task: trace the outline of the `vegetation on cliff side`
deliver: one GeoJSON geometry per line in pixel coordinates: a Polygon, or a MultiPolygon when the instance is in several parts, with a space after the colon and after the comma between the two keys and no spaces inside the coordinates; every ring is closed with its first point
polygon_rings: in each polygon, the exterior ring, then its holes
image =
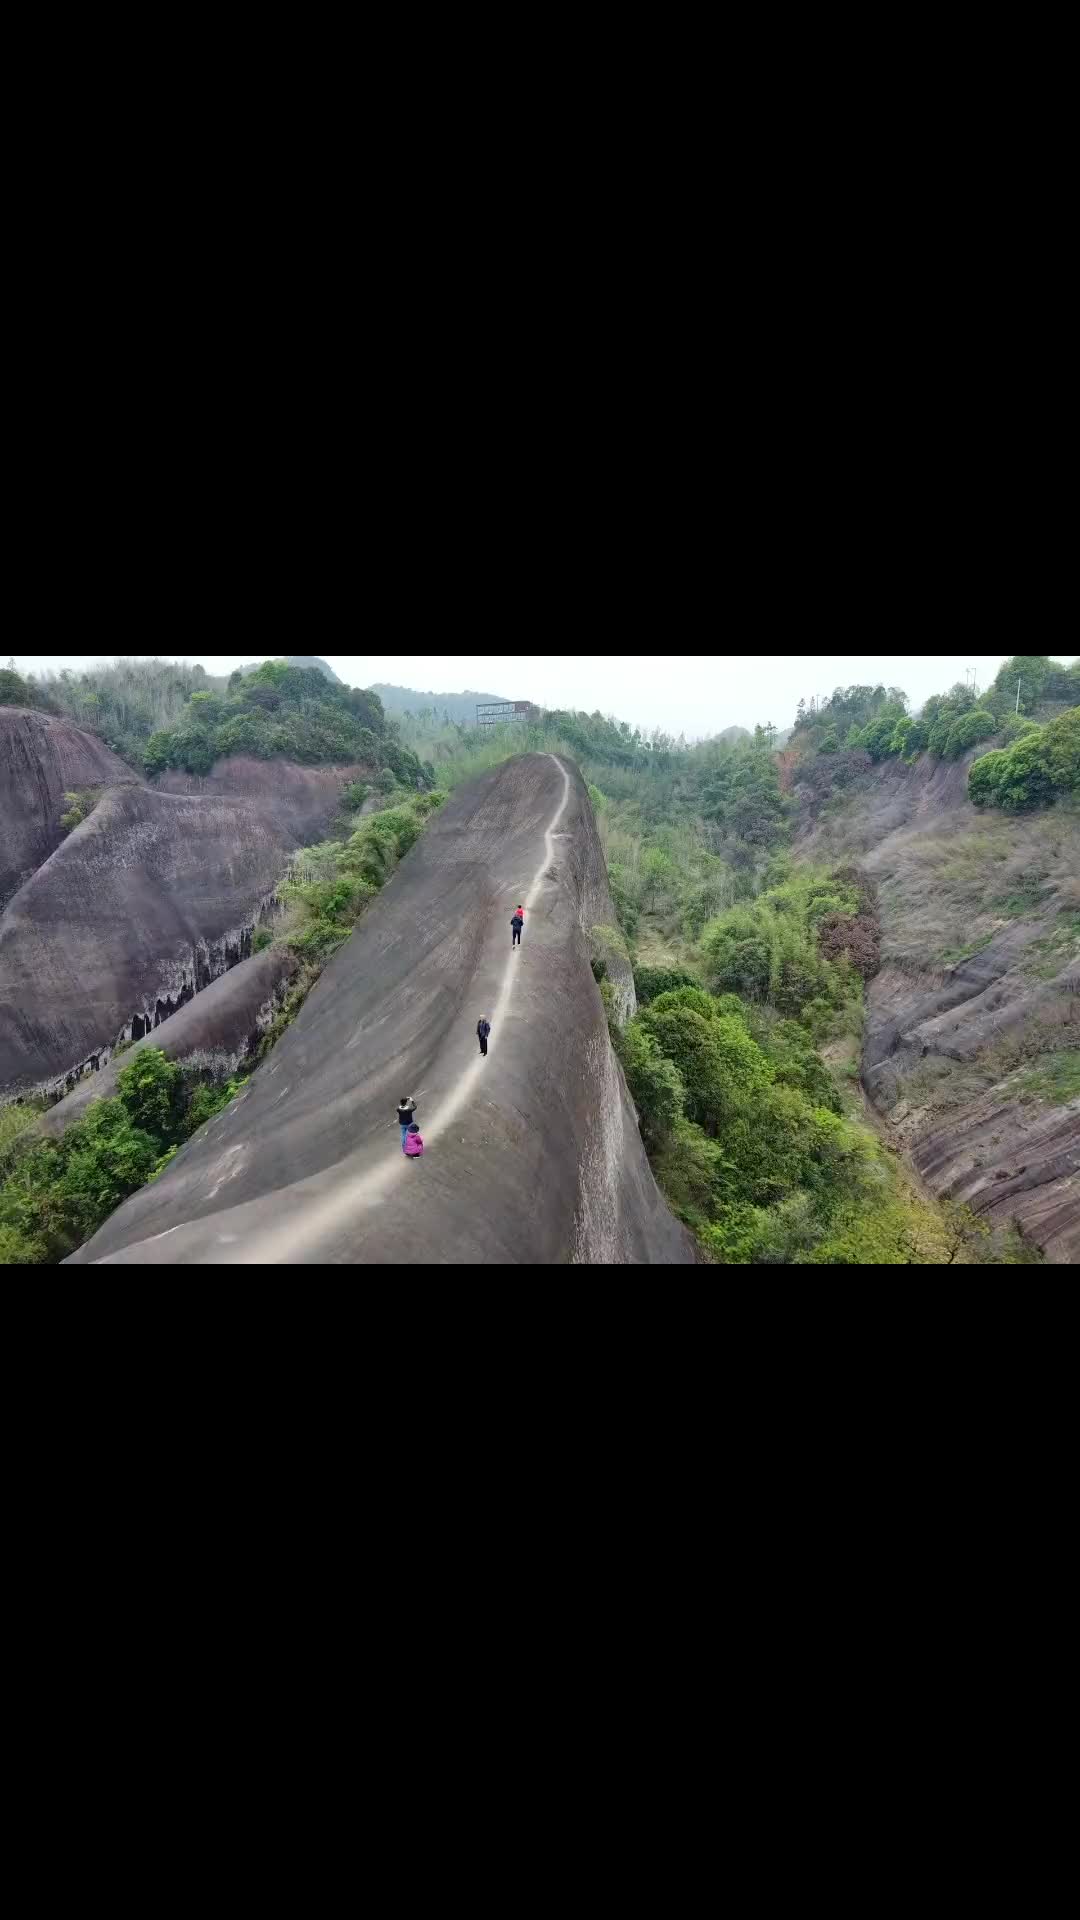
{"type": "Polygon", "coordinates": [[[971,800],[1012,809],[1045,807],[1080,790],[1080,660],[1067,667],[1045,656],[1014,656],[1004,663],[992,686],[982,693],[958,682],[946,694],[930,696],[917,716],[909,713],[907,698],[900,688],[856,686],[840,689],[820,704],[800,702],[789,755],[789,784],[801,785],[818,803],[831,797],[871,765],[894,756],[909,765],[923,752],[951,761],[984,742],[997,742],[996,749],[975,760],[968,775],[971,800]]]}
{"type": "Polygon", "coordinates": [[[226,1106],[245,1083],[237,1078],[214,1084],[204,1076],[168,1059],[159,1048],[144,1048],[118,1073],[115,1095],[96,1102],[56,1140],[30,1139],[25,1129],[10,1155],[6,1177],[0,1187],[0,1265],[59,1263],[86,1241],[123,1200],[156,1175],[197,1128],[226,1106]]]}
{"type": "MultiPolygon", "coordinates": [[[[171,1060],[158,1048],[142,1046],[118,1076],[116,1095],[97,1101],[55,1141],[30,1137],[38,1110],[31,1103],[0,1106],[0,1264],[55,1264],[84,1243],[125,1198],[156,1176],[197,1128],[222,1109],[244,1085],[243,1078],[218,1081],[171,1060]]],[[[291,1023],[325,966],[446,797],[444,793],[396,791],[386,795],[387,806],[361,819],[345,818],[342,838],[297,851],[278,890],[285,910],[273,933],[261,928],[257,950],[273,942],[289,946],[301,963],[272,1022],[261,1037],[254,1059],[261,1061],[291,1023]]],[[[361,787],[349,795],[358,808],[367,791],[361,787]]]]}
{"type": "Polygon", "coordinates": [[[152,776],[170,767],[203,775],[225,754],[250,754],[260,758],[287,757],[305,765],[355,761],[414,790],[435,786],[434,774],[404,742],[396,722],[387,718],[376,692],[348,688],[315,665],[301,665],[296,658],[267,660],[251,670],[239,669],[226,679],[209,676],[202,667],[167,661],[125,661],[40,677],[19,675],[11,665],[0,673],[0,703],[29,706],[66,718],[96,735],[131,766],[152,776]]]}
{"type": "Polygon", "coordinates": [[[376,771],[384,769],[413,790],[434,786],[434,775],[401,740],[395,724],[387,721],[377,694],[333,683],[317,668],[299,668],[283,660],[270,660],[249,674],[236,670],[223,693],[194,691],[173,728],[151,734],[143,758],[150,775],[170,767],[198,774],[208,773],[219,757],[245,753],[261,758],[286,757],[302,764],[355,761],[376,771]]]}
{"type": "Polygon", "coordinates": [[[573,715],[573,726],[546,714],[538,724],[497,729],[480,741],[473,730],[441,738],[438,774],[448,788],[517,751],[566,751],[581,764],[607,859],[613,904],[633,961],[640,1011],[620,1028],[604,967],[594,962],[614,1047],[625,1071],[653,1171],[672,1208],[697,1236],[709,1257],[723,1264],[931,1264],[1030,1258],[1014,1235],[988,1235],[962,1207],[949,1216],[923,1195],[862,1117],[858,1095],[827,1068],[820,1049],[861,1032],[863,987],[879,964],[880,935],[874,886],[851,866],[820,868],[793,859],[789,846],[794,803],[782,793],[780,760],[760,727],[750,741],[686,747],[670,740],[649,741],[599,716],[573,715]]]}

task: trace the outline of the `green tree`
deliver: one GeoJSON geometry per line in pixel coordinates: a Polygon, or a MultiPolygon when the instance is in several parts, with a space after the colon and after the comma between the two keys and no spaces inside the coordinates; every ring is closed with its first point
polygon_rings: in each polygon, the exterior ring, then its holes
{"type": "Polygon", "coordinates": [[[134,1059],[117,1074],[117,1093],[134,1125],[166,1144],[175,1138],[179,1130],[183,1105],[183,1086],[181,1069],[176,1062],[169,1060],[162,1049],[155,1047],[140,1048],[134,1059]]]}
{"type": "Polygon", "coordinates": [[[957,758],[965,751],[980,740],[992,736],[997,730],[997,723],[992,713],[984,709],[974,708],[957,718],[950,726],[944,749],[944,756],[951,759],[957,758]]]}
{"type": "Polygon", "coordinates": [[[618,1043],[618,1052],[631,1096],[637,1108],[642,1135],[646,1142],[659,1143],[672,1129],[683,1114],[684,1089],[681,1077],[675,1065],[665,1055],[654,1038],[639,1022],[631,1021],[623,1030],[618,1043]]]}

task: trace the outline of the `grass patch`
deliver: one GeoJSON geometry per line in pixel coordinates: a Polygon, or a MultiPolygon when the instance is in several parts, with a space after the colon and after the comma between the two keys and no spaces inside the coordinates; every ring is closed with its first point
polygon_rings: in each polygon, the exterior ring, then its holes
{"type": "Polygon", "coordinates": [[[1033,942],[1021,971],[1031,977],[1045,980],[1054,978],[1080,951],[1080,911],[1067,911],[1062,913],[1049,933],[1033,942]]]}
{"type": "Polygon", "coordinates": [[[993,939],[993,931],[980,935],[960,947],[946,949],[939,953],[931,964],[936,967],[955,965],[973,956],[987,947],[993,939]]]}
{"type": "Polygon", "coordinates": [[[1078,1090],[1068,1063],[1080,1061],[1080,1047],[1060,1044],[1068,1032],[1077,1033],[1077,1029],[1060,1020],[1036,1019],[997,1040],[967,1061],[960,1062],[939,1056],[927,1058],[901,1079],[900,1096],[912,1106],[944,1114],[973,1103],[992,1090],[1003,1102],[1018,1096],[1041,1097],[1057,1105],[1073,1097],[1078,1090]],[[1015,1078],[1020,1068],[1030,1069],[1020,1078],[1015,1078]]]}
{"type": "Polygon", "coordinates": [[[1047,1056],[1039,1067],[1022,1074],[1016,1084],[1022,1095],[1035,1096],[1052,1105],[1063,1105],[1080,1095],[1080,1048],[1073,1047],[1059,1050],[1047,1056]]]}

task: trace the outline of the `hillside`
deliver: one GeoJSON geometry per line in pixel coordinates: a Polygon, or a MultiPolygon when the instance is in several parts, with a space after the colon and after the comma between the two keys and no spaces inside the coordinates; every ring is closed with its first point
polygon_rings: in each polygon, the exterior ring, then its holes
{"type": "MultiPolygon", "coordinates": [[[[88,736],[74,744],[68,724],[0,709],[8,735],[24,758],[27,739],[42,744],[21,784],[32,794],[48,785],[54,763],[113,776],[95,807],[12,895],[0,917],[0,1094],[34,1090],[53,1096],[107,1062],[117,1043],[142,1036],[252,951],[255,928],[266,914],[292,849],[322,837],[340,810],[342,791],[359,769],[304,768],[238,758],[219,762],[210,776],[168,773],[157,786],[139,783],[88,736]]],[[[32,806],[11,815],[11,837],[38,818],[32,806]]]]}
{"type": "Polygon", "coordinates": [[[805,812],[798,846],[804,859],[854,859],[879,885],[882,965],[868,985],[861,1067],[866,1094],[933,1194],[963,1203],[992,1225],[1014,1220],[1050,1260],[1075,1262],[1080,1253],[1080,813],[1064,807],[1015,815],[978,810],[968,798],[968,775],[976,749],[951,762],[923,754],[912,767],[892,760],[861,773],[823,819],[805,812]]]}
{"type": "Polygon", "coordinates": [[[946,1264],[1072,1262],[1080,1252],[1080,715],[1077,666],[1016,655],[984,694],[957,685],[913,715],[901,688],[851,686],[801,708],[789,735],[733,727],[698,745],[569,709],[481,730],[420,705],[387,715],[377,690],[343,689],[312,664],[275,660],[216,687],[117,667],[59,684],[61,701],[133,736],[163,716],[128,764],[56,713],[0,708],[0,784],[13,893],[0,910],[0,1264],[82,1260],[497,1263],[946,1264]],[[406,1080],[418,1100],[427,1150],[419,1165],[401,1159],[392,1113],[406,1080]],[[5,1090],[55,1095],[74,1089],[46,1114],[3,1104],[5,1090]],[[511,951],[506,920],[515,898],[528,904],[524,947],[511,951]],[[480,1058],[474,1031],[481,1012],[493,1022],[490,1056],[480,1058]]]}
{"type": "Polygon", "coordinates": [[[327,969],[267,1063],[224,1113],[197,1134],[159,1178],[124,1204],[73,1261],[200,1263],[490,1264],[697,1261],[697,1247],[665,1207],[650,1172],[623,1079],[609,1048],[603,1003],[590,967],[591,928],[610,923],[612,910],[590,803],[578,770],[549,754],[516,758],[461,789],[433,822],[327,969]],[[415,1093],[427,1152],[415,1165],[403,1157],[393,1113],[404,1086],[415,1093]],[[517,897],[527,901],[527,933],[521,950],[510,949],[508,915],[517,897]],[[490,1055],[481,1060],[474,1030],[481,1013],[491,1021],[490,1055]]]}
{"type": "Polygon", "coordinates": [[[135,773],[94,737],[79,730],[67,720],[35,711],[0,705],[0,821],[4,822],[0,843],[0,909],[43,862],[61,845],[67,829],[61,825],[66,793],[135,782],[135,773]]]}
{"type": "Polygon", "coordinates": [[[378,695],[386,712],[392,715],[431,713],[436,721],[441,722],[446,714],[450,722],[470,726],[475,724],[477,705],[504,701],[518,697],[478,692],[434,693],[378,682],[370,689],[378,695]]]}
{"type": "MultiPolygon", "coordinates": [[[[287,656],[269,656],[269,658],[283,658],[289,666],[302,670],[316,670],[335,686],[342,687],[346,685],[324,659],[314,656],[287,656]]],[[[260,667],[264,665],[266,661],[257,661],[244,666],[239,670],[245,675],[257,672],[260,667]]]]}

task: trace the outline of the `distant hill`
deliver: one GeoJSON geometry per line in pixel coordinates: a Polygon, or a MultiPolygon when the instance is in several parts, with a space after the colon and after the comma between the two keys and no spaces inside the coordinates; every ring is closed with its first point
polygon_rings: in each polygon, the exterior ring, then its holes
{"type": "Polygon", "coordinates": [[[510,696],[466,690],[455,693],[440,693],[416,690],[378,682],[370,690],[378,694],[387,714],[401,714],[407,710],[416,713],[425,708],[433,708],[441,720],[444,712],[448,713],[451,721],[466,723],[474,723],[476,705],[506,700],[510,696]]]}
{"type": "MultiPolygon", "coordinates": [[[[345,684],[323,659],[313,656],[266,656],[270,658],[285,658],[291,666],[300,669],[317,669],[332,683],[339,686],[345,684]]],[[[264,662],[258,661],[244,666],[241,670],[245,674],[256,670],[264,662]]]]}
{"type": "Polygon", "coordinates": [[[736,745],[739,741],[751,738],[749,730],[739,725],[731,725],[718,733],[715,737],[718,741],[728,744],[736,745]]]}

